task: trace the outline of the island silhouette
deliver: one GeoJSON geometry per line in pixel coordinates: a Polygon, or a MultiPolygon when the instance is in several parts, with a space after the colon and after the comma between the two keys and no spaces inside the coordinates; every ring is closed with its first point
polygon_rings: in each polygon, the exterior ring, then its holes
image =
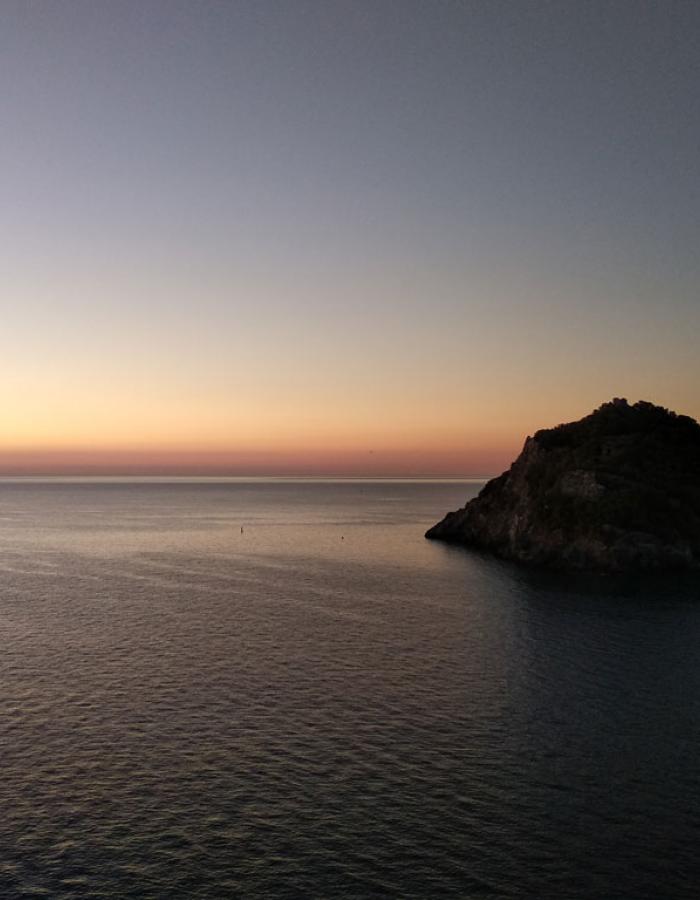
{"type": "Polygon", "coordinates": [[[522,452],[507,471],[488,482],[476,497],[459,510],[449,513],[426,533],[426,537],[488,551],[504,559],[562,569],[589,569],[614,571],[683,569],[700,566],[700,425],[693,419],[643,400],[633,404],[617,397],[580,420],[539,431],[526,439],[522,452]]]}

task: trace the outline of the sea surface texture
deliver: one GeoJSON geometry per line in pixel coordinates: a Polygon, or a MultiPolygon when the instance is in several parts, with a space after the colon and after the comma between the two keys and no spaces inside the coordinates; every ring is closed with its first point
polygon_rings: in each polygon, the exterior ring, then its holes
{"type": "Polygon", "coordinates": [[[692,577],[657,580],[544,574],[423,539],[424,529],[478,491],[476,483],[436,482],[127,481],[7,481],[0,490],[0,898],[94,898],[587,898],[697,898],[700,891],[700,589],[692,577]]]}

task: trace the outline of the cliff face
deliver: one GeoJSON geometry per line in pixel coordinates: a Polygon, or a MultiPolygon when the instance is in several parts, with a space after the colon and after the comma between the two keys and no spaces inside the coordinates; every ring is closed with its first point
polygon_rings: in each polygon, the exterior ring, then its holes
{"type": "Polygon", "coordinates": [[[426,537],[484,549],[504,558],[560,568],[590,568],[606,570],[656,570],[700,566],[700,425],[695,421],[644,401],[631,405],[617,398],[579,421],[540,431],[527,439],[522,452],[508,471],[487,483],[478,496],[460,510],[450,513],[426,533],[426,537]]]}

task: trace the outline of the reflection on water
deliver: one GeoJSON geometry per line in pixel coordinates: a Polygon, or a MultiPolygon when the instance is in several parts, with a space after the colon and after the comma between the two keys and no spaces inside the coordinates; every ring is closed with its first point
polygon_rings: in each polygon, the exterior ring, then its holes
{"type": "Polygon", "coordinates": [[[477,491],[479,485],[452,483],[119,482],[31,482],[0,482],[0,728],[3,814],[0,820],[0,896],[5,897],[597,897],[696,897],[700,824],[700,768],[696,757],[700,718],[700,598],[696,579],[639,581],[533,572],[422,539],[424,528],[477,491]]]}

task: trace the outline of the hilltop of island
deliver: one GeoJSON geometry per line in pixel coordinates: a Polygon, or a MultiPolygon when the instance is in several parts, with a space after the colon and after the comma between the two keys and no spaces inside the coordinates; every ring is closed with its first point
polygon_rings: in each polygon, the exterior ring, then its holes
{"type": "Polygon", "coordinates": [[[624,399],[614,399],[580,420],[539,431],[526,439],[524,448],[509,470],[486,484],[478,496],[428,530],[426,537],[489,551],[502,558],[557,568],[619,571],[680,569],[700,566],[700,425],[693,419],[645,401],[630,404],[624,399]]]}

